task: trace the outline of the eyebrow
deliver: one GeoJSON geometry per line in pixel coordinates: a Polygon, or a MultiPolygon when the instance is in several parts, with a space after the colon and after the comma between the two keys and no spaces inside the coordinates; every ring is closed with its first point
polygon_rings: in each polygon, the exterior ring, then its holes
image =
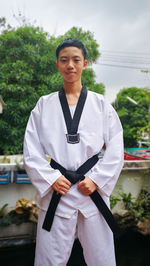
{"type": "MultiPolygon", "coordinates": [[[[67,59],[69,57],[67,56],[61,56],[60,59],[67,59]]],[[[76,55],[74,56],[72,57],[74,58],[82,58],[80,56],[76,55]]]]}

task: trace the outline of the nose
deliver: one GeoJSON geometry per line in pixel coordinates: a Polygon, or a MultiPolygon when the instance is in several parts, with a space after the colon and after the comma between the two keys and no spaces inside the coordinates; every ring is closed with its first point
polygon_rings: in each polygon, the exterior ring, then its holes
{"type": "Polygon", "coordinates": [[[74,61],[70,60],[68,62],[68,66],[66,66],[70,69],[72,69],[74,67],[73,62],[74,61]]]}

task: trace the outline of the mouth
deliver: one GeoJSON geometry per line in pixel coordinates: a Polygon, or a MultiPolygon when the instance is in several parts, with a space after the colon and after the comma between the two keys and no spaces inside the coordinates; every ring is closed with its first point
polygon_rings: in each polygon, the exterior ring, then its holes
{"type": "Polygon", "coordinates": [[[75,72],[71,71],[65,73],[68,75],[75,74],[75,72]]]}

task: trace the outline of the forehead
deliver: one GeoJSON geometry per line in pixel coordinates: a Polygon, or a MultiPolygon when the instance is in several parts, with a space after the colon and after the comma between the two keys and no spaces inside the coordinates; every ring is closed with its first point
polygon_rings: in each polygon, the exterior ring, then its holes
{"type": "Polygon", "coordinates": [[[68,56],[66,57],[75,56],[83,57],[82,50],[80,48],[72,46],[68,46],[70,47],[66,47],[61,50],[59,54],[59,58],[63,56],[68,56]]]}

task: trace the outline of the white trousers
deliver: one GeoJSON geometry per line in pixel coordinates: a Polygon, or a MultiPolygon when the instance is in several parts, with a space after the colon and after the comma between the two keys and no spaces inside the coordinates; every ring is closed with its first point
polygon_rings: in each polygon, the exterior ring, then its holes
{"type": "Polygon", "coordinates": [[[73,213],[75,214],[69,219],[61,217],[55,215],[54,221],[50,233],[45,230],[41,228],[45,217],[46,211],[40,211],[37,232],[36,250],[35,257],[35,262],[34,266],[66,266],[69,259],[74,241],[77,227],[77,235],[80,242],[83,248],[83,252],[86,263],[89,266],[116,266],[115,257],[113,235],[111,231],[100,213],[94,215],[86,219],[80,212],[73,213]]]}

